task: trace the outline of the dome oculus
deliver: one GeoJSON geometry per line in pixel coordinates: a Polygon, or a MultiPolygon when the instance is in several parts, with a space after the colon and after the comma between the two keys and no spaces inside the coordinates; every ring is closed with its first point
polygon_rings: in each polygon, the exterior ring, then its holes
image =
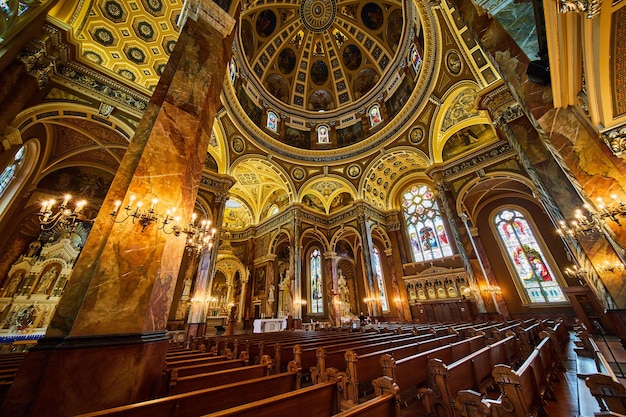
{"type": "Polygon", "coordinates": [[[300,12],[300,17],[305,27],[312,32],[322,32],[328,29],[334,22],[337,10],[336,0],[305,0],[300,3],[299,14],[300,12]]]}

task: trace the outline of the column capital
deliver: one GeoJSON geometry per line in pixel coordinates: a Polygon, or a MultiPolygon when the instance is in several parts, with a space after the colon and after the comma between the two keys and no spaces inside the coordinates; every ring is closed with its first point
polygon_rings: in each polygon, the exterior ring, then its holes
{"type": "Polygon", "coordinates": [[[7,126],[5,130],[1,139],[2,145],[6,151],[14,146],[20,146],[23,142],[20,131],[16,128],[9,126],[7,126]]]}
{"type": "Polygon", "coordinates": [[[479,108],[486,109],[493,121],[494,125],[499,126],[523,116],[524,114],[523,109],[512,94],[507,85],[503,85],[483,95],[479,100],[479,108]]]}
{"type": "Polygon", "coordinates": [[[602,132],[602,138],[611,150],[613,154],[619,157],[626,155],[626,125],[623,125],[604,132],[602,132]]]}
{"type": "Polygon", "coordinates": [[[186,0],[178,22],[181,29],[189,18],[197,22],[200,19],[219,32],[224,38],[229,35],[234,27],[236,22],[234,18],[212,0],[186,0]]]}

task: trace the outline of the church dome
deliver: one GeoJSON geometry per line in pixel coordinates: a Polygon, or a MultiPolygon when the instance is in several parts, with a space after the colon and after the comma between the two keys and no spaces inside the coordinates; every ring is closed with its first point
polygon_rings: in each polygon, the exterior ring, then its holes
{"type": "Polygon", "coordinates": [[[374,116],[383,122],[379,128],[388,123],[399,110],[396,99],[391,107],[385,103],[406,79],[405,89],[412,90],[416,83],[423,52],[423,36],[422,25],[413,3],[388,0],[377,2],[365,2],[350,0],[305,0],[300,2],[286,3],[260,1],[244,6],[240,17],[235,48],[235,58],[231,72],[235,95],[243,112],[252,124],[264,128],[269,137],[289,146],[302,149],[334,149],[352,145],[371,135],[374,125],[365,124],[374,105],[374,116]],[[414,67],[410,68],[412,50],[417,62],[414,67]]]}

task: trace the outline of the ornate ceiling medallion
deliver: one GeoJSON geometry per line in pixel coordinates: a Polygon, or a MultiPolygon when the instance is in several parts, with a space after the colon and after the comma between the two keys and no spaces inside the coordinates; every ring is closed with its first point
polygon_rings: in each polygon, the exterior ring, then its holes
{"type": "Polygon", "coordinates": [[[304,26],[309,30],[313,32],[322,32],[328,29],[333,24],[337,11],[336,0],[305,0],[300,3],[299,13],[304,26]]]}

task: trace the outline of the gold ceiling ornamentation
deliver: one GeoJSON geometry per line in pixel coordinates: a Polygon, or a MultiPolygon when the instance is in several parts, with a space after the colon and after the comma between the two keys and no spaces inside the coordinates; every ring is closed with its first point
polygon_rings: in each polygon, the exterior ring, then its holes
{"type": "Polygon", "coordinates": [[[333,24],[337,11],[337,7],[336,0],[305,0],[300,3],[299,11],[302,22],[307,29],[313,32],[322,32],[328,29],[333,24]]]}

